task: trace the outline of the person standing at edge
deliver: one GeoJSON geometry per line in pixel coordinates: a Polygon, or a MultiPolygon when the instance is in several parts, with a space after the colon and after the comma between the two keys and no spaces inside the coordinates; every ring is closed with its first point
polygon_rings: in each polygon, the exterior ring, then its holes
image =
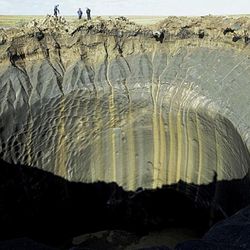
{"type": "Polygon", "coordinates": [[[79,19],[83,18],[82,17],[83,12],[82,11],[80,7],[77,12],[79,19]]]}
{"type": "Polygon", "coordinates": [[[57,4],[54,8],[54,16],[57,17],[58,15],[59,13],[60,15],[59,7],[58,9],[59,5],[57,4]]]}
{"type": "Polygon", "coordinates": [[[86,8],[87,20],[91,20],[91,16],[90,13],[91,11],[88,7],[86,8]]]}

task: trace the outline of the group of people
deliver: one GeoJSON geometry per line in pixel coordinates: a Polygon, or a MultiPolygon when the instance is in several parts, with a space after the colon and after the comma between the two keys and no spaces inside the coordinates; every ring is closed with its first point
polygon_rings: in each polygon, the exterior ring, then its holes
{"type": "MultiPolygon", "coordinates": [[[[60,15],[59,6],[60,5],[56,5],[54,8],[54,16],[57,17],[58,15],[59,13],[60,15]]],[[[88,8],[86,8],[87,20],[91,20],[91,10],[88,8]]],[[[82,19],[83,12],[80,7],[77,12],[79,20],[80,19],[82,19]]]]}
{"type": "MultiPolygon", "coordinates": [[[[91,20],[91,13],[90,15],[91,11],[89,8],[86,8],[87,20],[91,20]]],[[[79,20],[80,18],[81,20],[83,13],[80,7],[77,12],[79,20]]]]}

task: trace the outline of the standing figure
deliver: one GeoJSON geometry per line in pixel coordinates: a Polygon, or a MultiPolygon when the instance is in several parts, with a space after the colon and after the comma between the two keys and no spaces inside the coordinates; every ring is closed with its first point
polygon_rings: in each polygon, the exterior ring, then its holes
{"type": "Polygon", "coordinates": [[[57,17],[58,15],[59,14],[60,14],[59,8],[58,10],[59,5],[56,5],[54,8],[54,16],[57,17]]]}
{"type": "Polygon", "coordinates": [[[82,17],[83,12],[82,11],[80,7],[77,12],[79,19],[83,18],[82,17]]]}
{"type": "Polygon", "coordinates": [[[91,16],[90,13],[91,11],[88,7],[86,8],[87,20],[91,20],[91,16]]]}

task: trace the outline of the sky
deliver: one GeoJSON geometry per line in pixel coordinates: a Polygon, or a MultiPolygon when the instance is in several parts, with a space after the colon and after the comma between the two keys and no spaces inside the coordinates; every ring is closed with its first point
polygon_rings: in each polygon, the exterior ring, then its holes
{"type": "Polygon", "coordinates": [[[88,0],[55,0],[54,2],[50,0],[0,0],[0,15],[40,15],[53,14],[53,9],[55,4],[59,4],[59,8],[62,15],[75,15],[78,8],[80,7],[84,10],[88,6],[92,11],[92,15],[140,15],[163,16],[195,16],[213,14],[211,15],[246,14],[250,13],[250,0],[238,0],[234,1],[228,0],[88,0]]]}

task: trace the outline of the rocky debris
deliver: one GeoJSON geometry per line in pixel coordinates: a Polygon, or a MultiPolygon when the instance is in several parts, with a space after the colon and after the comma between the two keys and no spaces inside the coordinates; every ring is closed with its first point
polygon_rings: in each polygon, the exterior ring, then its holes
{"type": "Polygon", "coordinates": [[[238,212],[234,215],[216,224],[200,239],[195,239],[186,241],[176,244],[177,243],[171,244],[171,238],[173,242],[175,242],[174,238],[181,233],[176,231],[174,235],[169,229],[164,232],[160,232],[140,237],[124,231],[106,231],[80,236],[73,240],[73,245],[80,247],[74,249],[94,249],[96,250],[105,248],[108,249],[145,250],[167,250],[171,249],[178,250],[198,250],[202,249],[211,250],[217,249],[218,250],[250,250],[250,207],[248,206],[238,212]],[[153,242],[158,242],[158,244],[154,244],[153,242]]]}
{"type": "Polygon", "coordinates": [[[199,30],[198,32],[198,36],[201,40],[202,39],[205,37],[205,33],[204,30],[199,30]]]}
{"type": "Polygon", "coordinates": [[[6,39],[4,37],[0,37],[0,45],[4,45],[6,43],[6,39]]]}
{"type": "Polygon", "coordinates": [[[2,28],[0,28],[0,46],[6,44],[7,40],[7,37],[6,30],[2,28]]]}
{"type": "Polygon", "coordinates": [[[209,230],[201,240],[194,240],[181,243],[176,246],[175,250],[194,250],[203,249],[212,250],[216,249],[221,250],[246,250],[250,249],[250,207],[244,208],[238,212],[234,215],[218,223],[209,230]]]}
{"type": "Polygon", "coordinates": [[[246,30],[245,29],[244,34],[243,38],[244,36],[244,41],[246,45],[250,43],[250,38],[247,31],[246,30]]]}
{"type": "Polygon", "coordinates": [[[226,28],[223,32],[224,36],[225,35],[230,32],[230,33],[234,33],[235,30],[230,28],[226,28]]]}
{"type": "Polygon", "coordinates": [[[35,36],[39,42],[40,41],[44,38],[44,33],[40,31],[39,31],[35,33],[35,36]]]}
{"type": "Polygon", "coordinates": [[[114,250],[122,250],[127,249],[125,248],[133,243],[134,243],[138,242],[139,238],[139,236],[133,233],[132,233],[125,231],[115,230],[112,230],[108,231],[103,231],[90,234],[88,234],[80,236],[74,238],[72,242],[76,250],[77,249],[90,249],[101,250],[105,249],[114,250]]]}
{"type": "Polygon", "coordinates": [[[160,43],[162,43],[164,39],[164,31],[160,30],[158,31],[153,31],[153,37],[157,40],[155,41],[160,41],[160,43]]]}
{"type": "Polygon", "coordinates": [[[191,31],[186,27],[182,27],[177,34],[177,37],[181,39],[186,39],[190,38],[195,34],[191,32],[193,31],[191,31]]]}
{"type": "MultiPolygon", "coordinates": [[[[17,60],[24,58],[17,55],[30,55],[39,53],[45,58],[50,58],[51,55],[62,55],[59,48],[69,48],[77,46],[81,47],[80,49],[80,58],[86,57],[86,50],[83,46],[90,48],[96,48],[100,42],[90,43],[91,38],[102,41],[115,37],[115,43],[114,48],[116,48],[119,55],[123,56],[126,51],[123,47],[126,39],[134,38],[140,41],[141,38],[158,42],[161,44],[170,41],[181,40],[194,41],[197,39],[212,42],[232,43],[238,46],[245,46],[249,44],[250,40],[248,33],[250,29],[250,18],[244,17],[220,17],[208,16],[192,18],[182,17],[169,17],[156,25],[148,26],[139,25],[130,21],[127,17],[109,18],[105,19],[101,17],[97,17],[90,20],[83,19],[72,22],[68,22],[65,18],[61,17],[56,18],[53,16],[48,15],[42,19],[36,20],[35,19],[19,28],[5,29],[0,29],[0,61],[7,60],[14,66],[17,60]],[[15,61],[11,58],[8,51],[15,51],[15,61]],[[88,38],[87,40],[82,37],[88,38]]],[[[19,64],[25,65],[21,60],[19,64]]],[[[127,53],[133,53],[133,49],[127,53]]]]}
{"type": "MultiPolygon", "coordinates": [[[[98,36],[103,38],[98,40],[108,39],[114,36],[116,44],[114,46],[122,56],[124,51],[122,45],[126,39],[136,37],[150,40],[162,43],[178,40],[193,40],[200,39],[211,42],[222,42],[236,44],[240,46],[248,45],[250,40],[248,34],[250,27],[250,18],[246,17],[220,17],[208,16],[191,18],[183,17],[169,17],[155,25],[149,26],[143,26],[135,23],[124,17],[112,18],[105,19],[101,17],[97,17],[90,20],[85,19],[69,22],[63,17],[56,18],[53,16],[48,15],[42,19],[34,20],[18,28],[6,29],[0,29],[0,60],[8,59],[7,49],[16,50],[18,54],[32,54],[42,50],[43,57],[48,58],[50,53],[58,54],[58,44],[67,48],[77,45],[81,46],[85,43],[82,36],[90,37],[86,41],[91,40],[90,36],[98,36]]],[[[99,42],[87,46],[93,46],[99,42]]]]}
{"type": "Polygon", "coordinates": [[[244,37],[245,44],[249,44],[250,42],[250,38],[247,36],[244,37]]]}
{"type": "Polygon", "coordinates": [[[169,247],[165,246],[152,246],[150,247],[146,247],[135,249],[138,250],[171,250],[169,247]]]}
{"type": "MultiPolygon", "coordinates": [[[[14,28],[9,30],[5,30],[5,39],[0,40],[0,44],[4,43],[25,35],[35,35],[39,32],[43,32],[45,34],[54,34],[54,36],[73,36],[79,33],[97,34],[99,33],[121,37],[134,36],[141,35],[150,37],[153,32],[153,37],[155,37],[155,31],[164,31],[157,35],[157,41],[163,41],[162,33],[166,33],[170,34],[164,38],[165,41],[176,39],[192,39],[196,37],[202,39],[207,38],[211,40],[219,40],[223,41],[229,37],[235,42],[235,36],[239,37],[242,36],[245,32],[250,30],[250,18],[246,17],[224,17],[208,16],[188,18],[189,17],[169,17],[157,24],[146,27],[132,22],[126,17],[109,18],[105,19],[101,17],[97,17],[90,20],[83,19],[72,22],[68,22],[65,18],[61,17],[56,18],[53,16],[48,15],[44,18],[39,20],[34,20],[26,24],[19,28],[14,28]]],[[[0,39],[1,37],[1,30],[0,32],[0,39]]]]}
{"type": "Polygon", "coordinates": [[[28,238],[19,238],[17,239],[8,240],[4,241],[0,241],[0,249],[5,250],[59,250],[56,248],[54,248],[37,242],[28,238]]]}
{"type": "Polygon", "coordinates": [[[250,206],[244,208],[239,211],[234,215],[220,222],[219,222],[215,225],[207,232],[203,238],[204,240],[213,242],[217,244],[225,243],[236,248],[237,247],[239,247],[239,249],[250,249],[250,236],[249,238],[250,232],[250,206]]]}
{"type": "Polygon", "coordinates": [[[242,37],[238,35],[235,34],[232,39],[233,42],[236,42],[242,39],[242,37]]]}
{"type": "Polygon", "coordinates": [[[23,28],[29,30],[30,29],[32,30],[37,28],[38,29],[44,31],[49,30],[47,31],[54,32],[61,32],[65,33],[68,25],[70,25],[69,24],[64,17],[60,16],[59,17],[55,17],[50,15],[47,15],[46,17],[40,20],[33,20],[33,21],[26,24],[23,28]]]}
{"type": "Polygon", "coordinates": [[[89,33],[93,34],[100,33],[118,36],[123,36],[123,35],[127,36],[134,35],[138,33],[142,30],[141,26],[136,24],[128,19],[124,17],[120,17],[112,19],[111,18],[107,19],[104,19],[100,17],[98,17],[91,20],[86,20],[82,23],[80,27],[76,27],[74,31],[70,34],[72,35],[77,31],[86,31],[89,33]]]}
{"type": "MultiPolygon", "coordinates": [[[[4,45],[6,42],[7,41],[5,35],[3,34],[1,35],[0,36],[0,45],[4,45]]],[[[1,33],[0,32],[0,34],[1,34],[1,33]]]]}
{"type": "Polygon", "coordinates": [[[238,36],[242,36],[245,30],[250,30],[250,17],[229,17],[215,16],[207,15],[209,16],[195,17],[169,17],[155,25],[153,27],[161,28],[167,30],[171,33],[171,37],[176,36],[181,39],[193,38],[196,34],[200,38],[204,38],[204,35],[212,41],[225,40],[224,36],[233,38],[235,33],[238,36]],[[203,35],[200,35],[200,30],[204,31],[203,35]]]}

